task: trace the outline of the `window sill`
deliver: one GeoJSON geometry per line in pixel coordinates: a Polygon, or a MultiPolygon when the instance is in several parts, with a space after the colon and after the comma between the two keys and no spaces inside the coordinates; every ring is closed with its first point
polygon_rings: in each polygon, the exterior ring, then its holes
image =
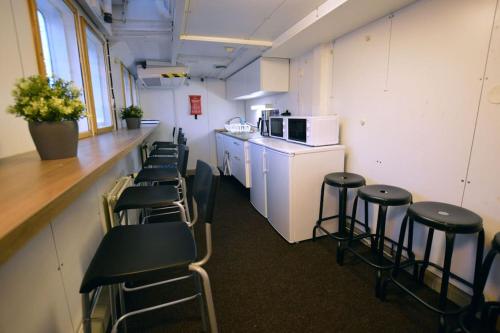
{"type": "Polygon", "coordinates": [[[121,130],[79,140],[78,156],[74,158],[46,161],[41,161],[36,151],[0,159],[0,179],[2,183],[0,190],[0,264],[4,262],[51,221],[55,216],[68,206],[83,192],[87,189],[103,174],[140,144],[155,130],[158,125],[143,125],[139,130],[121,130]]]}

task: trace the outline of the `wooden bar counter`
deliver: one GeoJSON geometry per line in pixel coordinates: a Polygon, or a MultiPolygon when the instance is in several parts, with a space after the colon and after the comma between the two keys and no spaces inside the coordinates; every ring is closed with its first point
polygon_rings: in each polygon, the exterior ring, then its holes
{"type": "Polygon", "coordinates": [[[155,129],[158,125],[144,125],[138,130],[120,130],[85,139],[79,140],[78,156],[74,158],[45,161],[41,161],[36,151],[5,158],[0,160],[0,264],[5,261],[43,228],[60,212],[69,205],[83,192],[91,186],[96,179],[108,170],[117,162],[142,143],[155,129]]]}

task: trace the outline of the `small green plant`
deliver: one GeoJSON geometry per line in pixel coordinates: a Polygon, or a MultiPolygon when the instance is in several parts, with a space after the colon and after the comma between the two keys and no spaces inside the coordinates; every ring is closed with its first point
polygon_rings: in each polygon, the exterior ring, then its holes
{"type": "Polygon", "coordinates": [[[28,121],[34,122],[51,121],[55,122],[67,120],[78,120],[86,115],[85,108],[79,97],[81,93],[79,89],[73,85],[72,81],[66,81],[61,79],[47,78],[37,75],[18,80],[12,93],[15,103],[7,108],[7,112],[23,118],[28,121]]]}
{"type": "Polygon", "coordinates": [[[121,117],[122,119],[131,118],[140,118],[143,116],[143,112],[141,108],[137,106],[131,105],[131,106],[123,108],[121,111],[121,117]]]}

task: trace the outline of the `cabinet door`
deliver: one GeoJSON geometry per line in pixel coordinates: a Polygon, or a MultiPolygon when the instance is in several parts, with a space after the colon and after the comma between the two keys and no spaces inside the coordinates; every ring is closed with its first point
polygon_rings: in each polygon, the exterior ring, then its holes
{"type": "Polygon", "coordinates": [[[244,69],[246,76],[246,90],[245,94],[249,94],[262,90],[261,85],[261,78],[260,63],[261,63],[260,59],[259,59],[250,64],[246,67],[244,69]]]}
{"type": "Polygon", "coordinates": [[[219,133],[216,133],[216,147],[217,163],[217,167],[222,170],[223,169],[224,149],[223,135],[219,133]]]}
{"type": "Polygon", "coordinates": [[[291,156],[283,153],[268,149],[266,149],[266,169],[268,170],[267,177],[267,203],[268,219],[271,224],[286,240],[290,242],[290,202],[291,197],[290,184],[291,156]]]}
{"type": "Polygon", "coordinates": [[[251,163],[250,168],[252,184],[250,191],[250,200],[252,204],[261,215],[267,218],[267,204],[266,181],[265,148],[262,146],[255,144],[249,144],[249,151],[251,163]]]}

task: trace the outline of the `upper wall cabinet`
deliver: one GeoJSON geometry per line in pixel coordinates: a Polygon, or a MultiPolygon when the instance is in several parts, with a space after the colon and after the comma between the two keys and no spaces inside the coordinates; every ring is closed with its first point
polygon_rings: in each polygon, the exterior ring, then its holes
{"type": "Polygon", "coordinates": [[[289,60],[280,58],[262,58],[256,60],[234,74],[226,80],[226,95],[227,99],[236,99],[241,100],[254,98],[277,93],[287,92],[289,89],[289,60]]]}

